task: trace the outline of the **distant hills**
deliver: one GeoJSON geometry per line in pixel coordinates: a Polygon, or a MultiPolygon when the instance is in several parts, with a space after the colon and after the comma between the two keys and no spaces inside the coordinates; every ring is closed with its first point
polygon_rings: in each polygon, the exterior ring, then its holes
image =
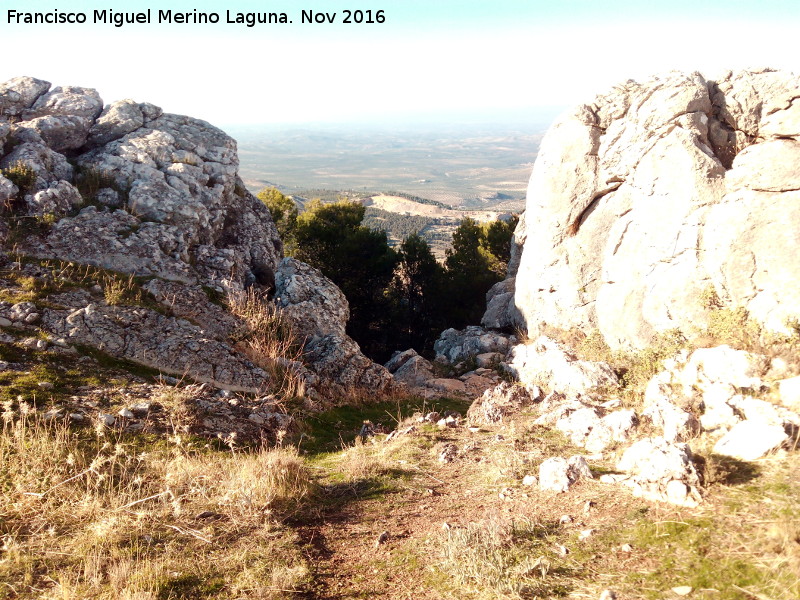
{"type": "Polygon", "coordinates": [[[496,125],[467,124],[438,126],[408,127],[401,130],[328,126],[317,129],[277,127],[228,128],[238,141],[241,176],[252,192],[272,184],[285,193],[295,195],[310,189],[350,191],[351,195],[393,191],[392,196],[413,196],[454,208],[519,212],[523,208],[526,186],[546,124],[496,125]]]}

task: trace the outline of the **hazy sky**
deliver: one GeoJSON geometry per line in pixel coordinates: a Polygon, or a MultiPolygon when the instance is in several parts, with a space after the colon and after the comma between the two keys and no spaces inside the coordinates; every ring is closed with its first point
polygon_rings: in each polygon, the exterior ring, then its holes
{"type": "Polygon", "coordinates": [[[4,58],[0,63],[0,81],[25,73],[57,84],[96,87],[106,102],[126,98],[152,102],[171,112],[189,114],[218,124],[372,120],[390,121],[436,115],[454,120],[474,115],[490,120],[535,113],[542,107],[565,106],[586,100],[617,82],[673,69],[698,70],[710,76],[731,67],[772,66],[800,72],[797,32],[800,25],[800,4],[795,0],[674,0],[667,2],[616,0],[357,0],[163,0],[159,2],[121,0],[0,0],[0,34],[4,58]],[[7,11],[85,12],[91,22],[93,10],[140,11],[161,10],[218,12],[220,25],[163,24],[137,25],[9,25],[7,11]],[[226,12],[286,12],[294,23],[282,25],[225,25],[226,12]],[[384,10],[384,24],[341,24],[345,9],[384,10]],[[337,24],[301,24],[301,10],[336,13],[337,24]]]}

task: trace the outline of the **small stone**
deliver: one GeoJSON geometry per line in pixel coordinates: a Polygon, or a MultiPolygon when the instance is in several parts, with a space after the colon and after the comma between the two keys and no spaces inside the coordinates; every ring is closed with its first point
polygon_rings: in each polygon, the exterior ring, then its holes
{"type": "Polygon", "coordinates": [[[451,443],[449,443],[444,446],[439,455],[439,462],[444,463],[448,463],[453,462],[456,458],[458,453],[458,449],[456,445],[451,443]]]}
{"type": "Polygon", "coordinates": [[[560,556],[567,556],[569,553],[569,549],[562,545],[557,545],[556,548],[560,556]]]}
{"type": "Polygon", "coordinates": [[[26,317],[25,315],[24,322],[27,324],[33,324],[37,323],[40,319],[41,318],[39,313],[29,313],[26,317]]]}
{"type": "Polygon", "coordinates": [[[537,484],[538,480],[536,476],[532,475],[525,475],[521,483],[525,486],[533,486],[537,484]]]}
{"type": "Polygon", "coordinates": [[[693,589],[691,586],[679,586],[671,588],[674,593],[680,596],[687,596],[692,593],[693,589]]]}
{"type": "Polygon", "coordinates": [[[260,415],[256,413],[252,413],[248,416],[248,420],[249,420],[257,424],[261,425],[265,423],[265,419],[260,415]]]}
{"type": "Polygon", "coordinates": [[[135,415],[140,416],[144,416],[148,414],[151,407],[151,403],[137,403],[130,407],[130,409],[135,415]]]}
{"type": "Polygon", "coordinates": [[[134,413],[130,410],[126,408],[122,408],[118,413],[119,416],[126,419],[132,419],[135,417],[134,413]]]}
{"type": "Polygon", "coordinates": [[[388,531],[383,531],[379,536],[376,541],[375,546],[376,548],[381,545],[385,543],[389,538],[389,534],[388,531]]]}
{"type": "Polygon", "coordinates": [[[632,552],[632,547],[630,544],[626,543],[621,546],[620,549],[621,552],[629,553],[632,552]]]}
{"type": "Polygon", "coordinates": [[[115,423],[115,418],[113,415],[105,413],[99,413],[98,418],[99,422],[108,427],[113,427],[115,423]]]}
{"type": "Polygon", "coordinates": [[[560,516],[559,523],[563,525],[565,524],[569,524],[573,522],[573,518],[569,515],[564,515],[560,516]]]}
{"type": "Polygon", "coordinates": [[[595,533],[595,529],[586,529],[579,532],[579,541],[582,541],[589,538],[590,537],[595,533]]]}
{"type": "Polygon", "coordinates": [[[8,318],[0,317],[0,327],[10,327],[12,324],[12,320],[11,322],[8,318]]]}
{"type": "Polygon", "coordinates": [[[617,599],[617,595],[613,590],[607,589],[600,594],[599,600],[615,600],[617,599]]]}
{"type": "Polygon", "coordinates": [[[37,385],[40,389],[49,390],[50,390],[54,389],[54,385],[52,382],[42,381],[43,382],[38,382],[37,385]]]}
{"type": "Polygon", "coordinates": [[[77,423],[81,423],[85,420],[85,416],[83,414],[79,413],[70,413],[69,417],[71,421],[77,423]]]}
{"type": "Polygon", "coordinates": [[[64,413],[63,409],[53,409],[43,414],[43,419],[46,421],[50,421],[60,419],[64,417],[64,413]]]}
{"type": "Polygon", "coordinates": [[[7,370],[9,366],[9,363],[4,361],[0,361],[0,372],[7,370]]]}

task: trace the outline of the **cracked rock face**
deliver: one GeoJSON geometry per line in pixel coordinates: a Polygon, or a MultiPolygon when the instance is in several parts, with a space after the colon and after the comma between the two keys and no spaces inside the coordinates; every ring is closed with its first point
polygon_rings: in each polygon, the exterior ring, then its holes
{"type": "MultiPolygon", "coordinates": [[[[42,317],[42,329],[67,343],[93,346],[116,356],[231,390],[262,392],[270,386],[269,375],[242,354],[235,339],[243,325],[221,302],[227,292],[234,296],[253,286],[266,303],[269,291],[275,290],[280,304],[306,341],[303,365],[282,356],[276,361],[301,374],[308,387],[328,388],[340,395],[358,386],[381,391],[393,385],[392,376],[366,357],[344,331],[349,314],[346,298],[335,285],[309,266],[289,259],[282,263],[283,247],[267,207],[246,190],[239,176],[236,141],[209,123],[186,116],[167,114],[152,104],[123,100],[105,106],[97,90],[79,87],[56,87],[35,78],[19,77],[0,84],[0,232],[0,243],[5,245],[13,232],[18,255],[79,263],[144,278],[143,290],[164,307],[160,313],[140,306],[113,306],[96,297],[75,295],[67,306],[55,304],[42,317]],[[44,225],[35,231],[22,230],[18,224],[35,217],[44,225]]],[[[15,313],[3,321],[22,322],[15,313]]]]}
{"type": "Polygon", "coordinates": [[[800,78],[788,73],[760,70],[729,73],[713,82],[698,74],[673,73],[641,83],[627,82],[558,118],[544,139],[529,183],[526,216],[529,225],[521,260],[513,282],[501,290],[484,321],[493,326],[520,325],[535,334],[544,323],[561,328],[598,328],[612,347],[643,347],[656,331],[693,326],[706,318],[698,297],[711,285],[721,300],[731,306],[741,305],[772,330],[783,331],[800,301],[800,263],[788,259],[800,243],[800,101],[800,78]],[[505,295],[515,289],[512,303],[505,295]]]}

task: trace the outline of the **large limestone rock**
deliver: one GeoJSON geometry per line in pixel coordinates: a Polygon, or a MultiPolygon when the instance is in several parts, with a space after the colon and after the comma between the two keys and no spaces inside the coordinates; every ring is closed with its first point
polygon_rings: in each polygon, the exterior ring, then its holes
{"type": "Polygon", "coordinates": [[[344,331],[349,313],[346,300],[338,288],[308,265],[283,258],[283,246],[267,208],[246,190],[239,176],[236,141],[205,121],[166,113],[152,104],[124,100],[105,106],[96,89],[76,87],[54,87],[44,81],[22,76],[0,84],[0,169],[14,169],[0,177],[0,244],[13,237],[17,254],[94,266],[146,279],[141,290],[162,307],[160,313],[149,306],[112,306],[102,298],[102,290],[74,292],[66,299],[48,298],[50,309],[36,326],[67,344],[94,346],[110,354],[232,390],[262,392],[272,384],[268,371],[278,364],[295,373],[319,396],[326,388],[337,395],[356,387],[382,391],[392,384],[391,374],[365,357],[344,331]],[[303,365],[289,357],[248,357],[239,334],[248,327],[225,306],[225,296],[239,297],[250,287],[263,302],[275,291],[279,305],[305,341],[303,365]],[[19,223],[33,222],[35,216],[43,227],[20,230],[19,223]]]}
{"type": "Polygon", "coordinates": [[[586,394],[601,388],[612,388],[618,385],[618,378],[612,368],[606,363],[580,360],[558,344],[556,340],[541,336],[533,342],[525,344],[519,344],[513,347],[507,365],[508,371],[523,383],[537,385],[568,394],[586,394]]]}
{"type": "Polygon", "coordinates": [[[295,332],[304,341],[304,359],[309,368],[325,379],[330,389],[326,390],[328,396],[344,394],[354,388],[365,388],[377,391],[388,391],[394,384],[393,378],[387,369],[374,363],[362,354],[358,345],[345,331],[349,308],[347,300],[342,292],[318,270],[294,258],[284,258],[276,272],[276,303],[292,324],[295,332]]]}
{"type": "Polygon", "coordinates": [[[514,284],[508,284],[493,297],[484,323],[494,326],[517,324],[535,335],[543,324],[563,328],[599,329],[611,346],[644,346],[655,332],[677,327],[687,330],[703,322],[706,315],[699,298],[710,285],[727,305],[742,306],[771,329],[783,331],[800,304],[800,262],[786,259],[800,246],[800,105],[800,77],[767,69],[728,73],[714,82],[697,73],[672,73],[640,83],[629,81],[562,115],[545,135],[529,184],[525,221],[536,226],[535,235],[527,235],[514,284]],[[503,315],[496,303],[514,287],[514,298],[503,315]]]}

